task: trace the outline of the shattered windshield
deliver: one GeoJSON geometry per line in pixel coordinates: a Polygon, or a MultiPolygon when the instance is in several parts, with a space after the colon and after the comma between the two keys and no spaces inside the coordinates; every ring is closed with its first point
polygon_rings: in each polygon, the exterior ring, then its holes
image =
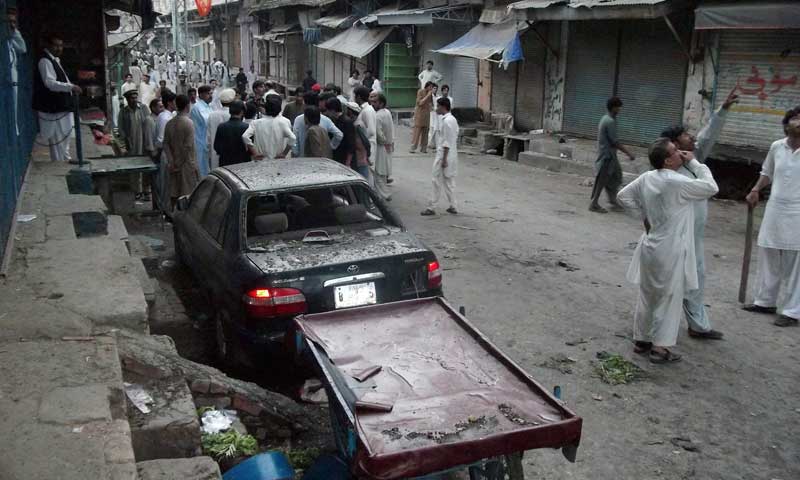
{"type": "Polygon", "coordinates": [[[247,246],[249,250],[265,250],[277,242],[327,243],[336,241],[337,236],[360,231],[373,236],[390,233],[396,226],[391,224],[389,217],[376,202],[370,190],[362,184],[347,185],[318,188],[309,188],[261,194],[250,197],[246,204],[246,230],[247,246]]]}

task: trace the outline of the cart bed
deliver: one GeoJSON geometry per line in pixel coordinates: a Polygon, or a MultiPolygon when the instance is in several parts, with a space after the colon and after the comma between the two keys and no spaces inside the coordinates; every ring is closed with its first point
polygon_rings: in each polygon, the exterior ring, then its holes
{"type": "Polygon", "coordinates": [[[297,323],[325,376],[331,409],[341,409],[357,431],[357,443],[352,460],[356,474],[373,478],[390,479],[413,477],[472,463],[487,458],[539,448],[564,448],[565,455],[572,461],[581,435],[581,420],[500,351],[441,298],[428,298],[297,317],[297,323]],[[372,398],[387,399],[394,405],[390,413],[355,409],[354,402],[369,392],[372,398]],[[379,365],[382,370],[362,383],[353,378],[358,372],[379,365]]]}

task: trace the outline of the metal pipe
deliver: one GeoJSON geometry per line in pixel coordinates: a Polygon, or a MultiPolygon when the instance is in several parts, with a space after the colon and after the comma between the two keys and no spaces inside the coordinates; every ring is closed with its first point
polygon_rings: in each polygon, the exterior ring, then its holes
{"type": "Polygon", "coordinates": [[[681,49],[686,56],[690,63],[693,63],[693,59],[690,52],[681,39],[679,34],[666,14],[663,18],[667,26],[673,35],[675,39],[681,48],[681,49]]]}

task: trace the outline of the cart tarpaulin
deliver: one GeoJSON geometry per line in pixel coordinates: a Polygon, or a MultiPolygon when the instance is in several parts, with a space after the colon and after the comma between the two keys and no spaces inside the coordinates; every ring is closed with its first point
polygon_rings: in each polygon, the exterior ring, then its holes
{"type": "Polygon", "coordinates": [[[464,35],[453,42],[433,52],[449,55],[470,57],[482,60],[487,60],[500,63],[506,69],[511,62],[522,60],[524,58],[519,36],[519,29],[515,20],[512,19],[498,24],[479,24],[464,35]]]}
{"type": "Polygon", "coordinates": [[[334,51],[357,58],[362,58],[368,54],[384,41],[394,27],[388,27],[372,29],[368,29],[354,26],[340,34],[318,45],[318,48],[334,51]]]}
{"type": "Polygon", "coordinates": [[[800,29],[800,3],[796,0],[789,0],[785,1],[730,1],[703,5],[695,10],[695,29],[700,30],[733,29],[800,29]]]}

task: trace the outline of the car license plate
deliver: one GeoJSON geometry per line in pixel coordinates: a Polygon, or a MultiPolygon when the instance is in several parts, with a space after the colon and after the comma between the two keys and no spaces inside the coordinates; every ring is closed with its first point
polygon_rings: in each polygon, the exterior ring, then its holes
{"type": "Polygon", "coordinates": [[[334,287],[335,309],[375,304],[377,304],[375,282],[364,283],[340,286],[334,287]]]}

